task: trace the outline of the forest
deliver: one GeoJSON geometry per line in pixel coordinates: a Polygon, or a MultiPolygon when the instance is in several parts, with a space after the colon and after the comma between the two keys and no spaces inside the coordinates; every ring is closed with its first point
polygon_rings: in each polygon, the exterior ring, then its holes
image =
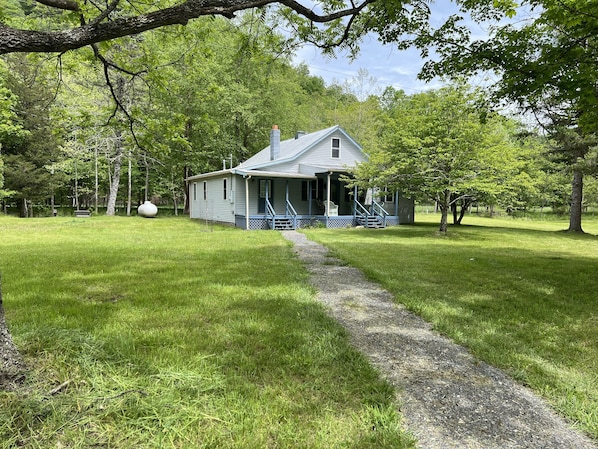
{"type": "MultiPolygon", "coordinates": [[[[363,189],[371,185],[394,187],[410,194],[423,204],[436,203],[459,223],[464,210],[474,205],[493,212],[513,213],[540,208],[566,214],[571,209],[572,172],[584,170],[582,210],[598,206],[593,133],[585,136],[583,157],[571,156],[571,137],[529,119],[531,108],[506,107],[496,99],[497,90],[490,92],[447,78],[444,88],[409,94],[390,86],[381,86],[363,68],[354,79],[327,85],[322,78],[310,75],[308,66],[293,64],[293,55],[306,37],[285,32],[274,8],[244,9],[232,19],[210,14],[181,25],[164,27],[63,52],[8,52],[0,58],[0,199],[4,213],[25,217],[72,213],[73,209],[86,209],[108,215],[133,213],[141,202],[150,199],[166,213],[184,213],[186,208],[186,176],[240,163],[268,145],[268,131],[276,123],[288,139],[300,130],[310,132],[338,124],[359,142],[372,160],[355,171],[356,181],[363,189]]],[[[33,2],[9,0],[0,12],[4,24],[52,29],[55,18],[47,6],[33,2]]],[[[445,44],[444,66],[425,65],[422,77],[457,73],[445,44]]],[[[434,46],[435,35],[422,33],[409,45],[434,46]]],[[[503,97],[517,105],[517,100],[503,93],[503,97]]]]}

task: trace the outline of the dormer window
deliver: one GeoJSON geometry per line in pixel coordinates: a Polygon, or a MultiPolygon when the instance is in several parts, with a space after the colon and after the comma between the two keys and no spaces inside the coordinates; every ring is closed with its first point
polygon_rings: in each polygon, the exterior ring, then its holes
{"type": "Polygon", "coordinates": [[[331,157],[336,159],[340,158],[340,147],[341,143],[340,142],[340,138],[332,138],[331,157]]]}

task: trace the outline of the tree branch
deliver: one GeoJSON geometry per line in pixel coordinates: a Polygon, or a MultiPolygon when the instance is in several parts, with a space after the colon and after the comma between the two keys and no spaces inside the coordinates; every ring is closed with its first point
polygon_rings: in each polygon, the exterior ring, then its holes
{"type": "Polygon", "coordinates": [[[79,6],[77,2],[73,0],[34,0],[38,3],[51,7],[66,10],[75,11],[79,11],[79,6]]]}
{"type": "MultiPolygon", "coordinates": [[[[285,6],[314,22],[324,23],[345,17],[358,15],[366,6],[377,0],[365,0],[361,3],[327,14],[319,14],[294,0],[188,0],[175,6],[135,16],[120,17],[110,21],[99,22],[98,19],[106,17],[105,13],[90,22],[79,27],[63,31],[48,32],[18,29],[0,23],[0,55],[15,52],[62,52],[79,48],[92,44],[117,38],[141,33],[150,30],[169,25],[186,25],[188,21],[206,15],[219,15],[229,18],[233,18],[235,12],[277,3],[285,6]]],[[[42,0],[55,3],[72,0],[42,0]]],[[[109,6],[115,6],[116,1],[109,6]]]]}

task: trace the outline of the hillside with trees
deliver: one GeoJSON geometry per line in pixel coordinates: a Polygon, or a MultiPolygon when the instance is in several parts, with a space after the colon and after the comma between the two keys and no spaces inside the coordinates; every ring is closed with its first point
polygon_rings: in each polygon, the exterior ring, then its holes
{"type": "MultiPolygon", "coordinates": [[[[391,2],[335,3],[310,12],[296,2],[207,2],[199,9],[190,1],[178,5],[164,0],[150,5],[116,1],[101,6],[73,1],[53,0],[24,2],[9,0],[0,9],[1,58],[0,63],[0,195],[4,211],[23,216],[43,215],[83,208],[114,214],[128,214],[147,198],[177,213],[186,209],[185,176],[240,163],[268,144],[268,130],[277,123],[286,138],[299,130],[312,131],[339,124],[355,137],[372,157],[372,164],[357,173],[362,189],[374,182],[408,192],[424,202],[435,201],[443,212],[442,230],[451,211],[457,224],[472,203],[510,212],[538,206],[572,213],[571,230],[581,231],[581,210],[597,204],[592,102],[565,83],[552,83],[549,60],[555,59],[554,46],[564,43],[576,54],[589,58],[590,48],[575,47],[575,40],[590,25],[567,19],[569,10],[556,14],[562,6],[545,3],[551,10],[523,29],[499,28],[490,42],[470,42],[470,51],[461,58],[459,50],[471,37],[453,16],[435,31],[430,25],[430,12],[424,4],[409,1],[403,9],[391,2]],[[311,76],[307,67],[291,63],[297,47],[308,41],[331,53],[338,47],[359,51],[359,40],[366,32],[376,32],[382,40],[402,48],[414,44],[426,57],[428,48],[436,48],[441,59],[428,62],[420,76],[473,74],[485,68],[505,74],[494,90],[474,93],[461,82],[441,90],[409,95],[391,88],[367,90],[369,75],[361,70],[353,83],[326,85],[322,78],[311,76]],[[542,117],[541,127],[531,128],[517,123],[517,117],[501,117],[494,108],[506,100],[542,117]],[[532,36],[542,36],[542,51],[525,79],[517,69],[531,56],[532,36]],[[562,19],[557,37],[548,36],[547,29],[562,19]],[[280,23],[287,24],[292,33],[280,32],[280,23]],[[143,29],[136,27],[141,18],[149,22],[143,29]],[[508,53],[510,58],[488,57],[508,53]],[[518,51],[501,52],[504,47],[518,51]]],[[[514,12],[512,2],[459,2],[480,21],[497,20],[514,12]]],[[[593,70],[579,71],[574,79],[591,79],[593,70]]],[[[560,67],[572,66],[564,59],[560,67]]]]}

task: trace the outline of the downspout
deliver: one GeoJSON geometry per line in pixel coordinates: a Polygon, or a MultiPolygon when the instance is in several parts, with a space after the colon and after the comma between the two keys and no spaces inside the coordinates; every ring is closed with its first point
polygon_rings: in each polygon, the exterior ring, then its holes
{"type": "Polygon", "coordinates": [[[251,175],[244,175],[245,183],[245,212],[246,230],[249,230],[250,223],[249,222],[249,180],[251,179],[251,175]]]}
{"type": "Polygon", "coordinates": [[[331,191],[330,193],[331,172],[327,172],[327,200],[325,209],[326,217],[326,226],[328,229],[329,221],[329,213],[330,201],[330,197],[331,191]]]}

